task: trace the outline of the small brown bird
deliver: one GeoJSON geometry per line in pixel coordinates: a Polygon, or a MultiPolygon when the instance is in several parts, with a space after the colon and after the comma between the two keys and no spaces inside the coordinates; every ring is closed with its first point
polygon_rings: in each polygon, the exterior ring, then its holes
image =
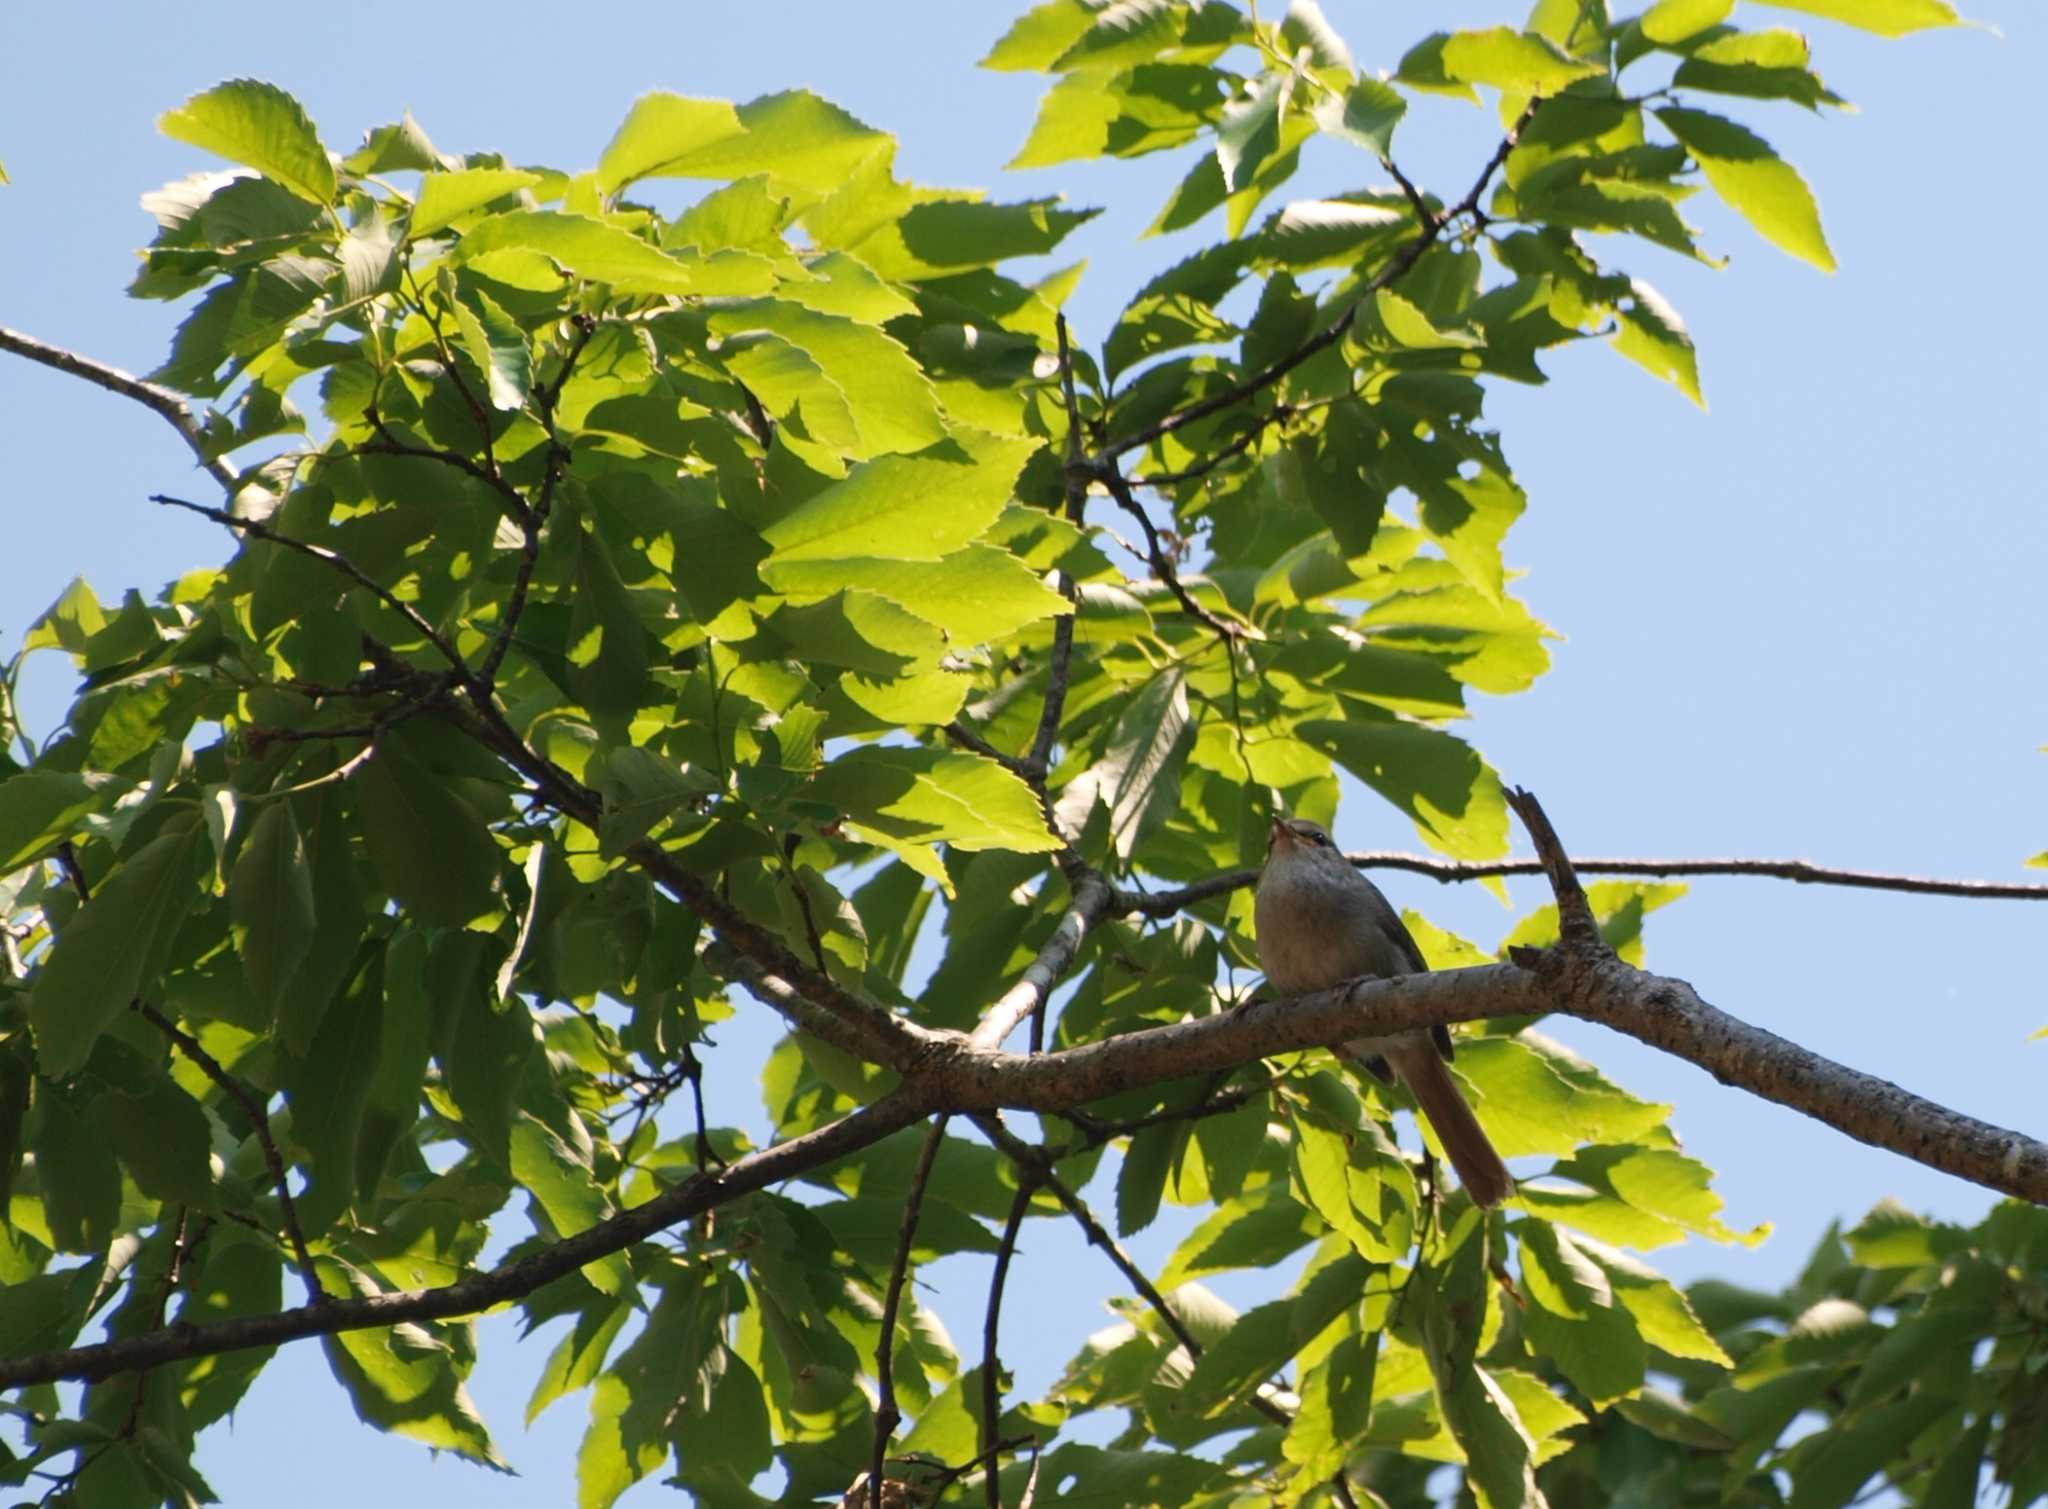
{"type": "MultiPolygon", "coordinates": [[[[1255,923],[1261,964],[1272,988],[1289,996],[1328,988],[1350,979],[1426,972],[1428,967],[1411,935],[1381,892],[1346,860],[1322,827],[1307,820],[1275,818],[1270,832],[1268,855],[1255,895],[1255,923]]],[[[1446,1067],[1453,1046],[1446,1027],[1353,1040],[1339,1047],[1338,1054],[1388,1082],[1396,1073],[1414,1095],[1466,1190],[1480,1206],[1497,1206],[1513,1192],[1514,1182],[1446,1067]]]]}

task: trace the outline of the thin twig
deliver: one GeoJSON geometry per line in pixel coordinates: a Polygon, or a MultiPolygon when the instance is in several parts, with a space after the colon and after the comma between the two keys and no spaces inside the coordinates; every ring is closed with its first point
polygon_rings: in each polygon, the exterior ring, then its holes
{"type": "MultiPolygon", "coordinates": [[[[328,1298],[319,1286],[308,1248],[300,1227],[285,1168],[261,1099],[232,1075],[199,1041],[150,1004],[137,998],[130,1006],[182,1051],[218,1087],[241,1108],[257,1138],[280,1203],[281,1218],[296,1264],[308,1290],[307,1306],[318,1306],[328,1298]]],[[[92,893],[74,847],[68,840],[58,846],[55,857],[82,906],[91,900],[92,893]]]]}
{"type": "Polygon", "coordinates": [[[135,1010],[177,1046],[196,1067],[240,1108],[258,1142],[279,1201],[281,1221],[293,1255],[294,1262],[307,1289],[306,1307],[317,1308],[332,1302],[319,1283],[308,1246],[300,1226],[285,1167],[262,1100],[232,1074],[193,1037],[151,1004],[138,1000],[132,1003],[135,1010]]]}
{"type": "Polygon", "coordinates": [[[262,521],[241,517],[224,510],[161,494],[152,494],[149,501],[162,505],[191,511],[239,533],[300,553],[322,562],[369,591],[402,618],[443,656],[461,679],[467,682],[474,674],[456,649],[415,607],[403,601],[337,551],[275,531],[262,521]]]}
{"type": "Polygon", "coordinates": [[[1029,776],[1032,767],[1023,759],[1005,753],[956,720],[945,725],[942,731],[948,739],[962,748],[995,761],[1020,778],[1029,776]]]}
{"type": "MultiPolygon", "coordinates": [[[[1034,1179],[1020,1168],[1020,1183],[1007,1216],[991,1276],[984,1317],[981,1392],[982,1433],[981,1438],[982,1456],[993,1456],[998,1443],[1001,1395],[998,1341],[1002,1297],[1020,1229],[1034,1193],[1034,1179]]],[[[999,1476],[993,1469],[985,1477],[987,1509],[1002,1509],[999,1476]]]]}
{"type": "MultiPolygon", "coordinates": [[[[1573,861],[1579,874],[1653,878],[1743,876],[1785,879],[1796,883],[1979,899],[2048,901],[2048,883],[1954,880],[1830,867],[1798,859],[1701,858],[1592,858],[1573,861]]],[[[1446,884],[1498,877],[1544,875],[1541,859],[1456,861],[1399,851],[1360,851],[1346,856],[1357,869],[1397,870],[1421,875],[1446,884]]],[[[1255,885],[1259,871],[1249,868],[1224,872],[1183,887],[1152,893],[1118,890],[1115,905],[1125,913],[1164,918],[1199,903],[1255,885]]]]}
{"type": "Polygon", "coordinates": [[[539,563],[542,532],[551,514],[554,494],[571,454],[554,433],[555,412],[562,391],[596,328],[596,321],[586,314],[573,317],[577,333],[553,379],[535,392],[535,402],[549,440],[549,451],[541,485],[534,503],[520,508],[521,558],[501,621],[478,673],[478,682],[491,689],[524,613],[533,576],[539,563]]]}
{"type": "Polygon", "coordinates": [[[1498,145],[1465,197],[1441,214],[1426,220],[1414,238],[1402,245],[1373,277],[1362,286],[1342,314],[1303,344],[1232,387],[1145,426],[1132,434],[1106,442],[1089,458],[1091,466],[1100,466],[1127,452],[1148,446],[1174,431],[1233,406],[1271,386],[1313,356],[1342,340],[1351,328],[1361,303],[1406,275],[1441,236],[1445,226],[1460,215],[1477,213],[1480,198],[1544,99],[1533,98],[1498,145]]]}
{"type": "Polygon", "coordinates": [[[877,1402],[875,1412],[874,1435],[868,1484],[869,1509],[883,1509],[882,1498],[886,1450],[902,1417],[895,1398],[893,1360],[897,1316],[909,1268],[920,1211],[935,1160],[944,1137],[949,1118],[943,1114],[933,1118],[910,1183],[900,1224],[898,1246],[886,1288],[876,1352],[877,1402]]]}
{"type": "Polygon", "coordinates": [[[1289,418],[1298,410],[1292,405],[1280,404],[1259,419],[1241,435],[1199,463],[1177,472],[1144,474],[1128,478],[1129,485],[1163,488],[1198,480],[1251,447],[1268,428],[1289,418]]]}
{"type": "Polygon", "coordinates": [[[0,326],[0,350],[6,350],[141,403],[158,414],[175,429],[205,469],[231,497],[240,489],[240,479],[234,469],[209,451],[204,435],[183,398],[171,389],[137,377],[121,369],[48,344],[20,332],[0,326]]]}
{"type": "Polygon", "coordinates": [[[1148,559],[1155,573],[1189,616],[1209,629],[1228,647],[1244,630],[1218,618],[1197,602],[1184,585],[1161,543],[1156,529],[1148,514],[1137,502],[1114,462],[1108,462],[1096,473],[1119,506],[1137,521],[1146,539],[1148,559]]]}

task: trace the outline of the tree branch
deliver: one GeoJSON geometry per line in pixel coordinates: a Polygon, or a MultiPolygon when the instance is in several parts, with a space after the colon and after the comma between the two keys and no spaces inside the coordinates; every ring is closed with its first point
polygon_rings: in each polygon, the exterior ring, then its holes
{"type": "Polygon", "coordinates": [[[1316,354],[1342,340],[1351,327],[1361,302],[1405,276],[1442,234],[1445,226],[1462,214],[1476,213],[1480,199],[1544,99],[1539,96],[1531,101],[1498,145],[1465,197],[1441,214],[1425,219],[1415,237],[1404,243],[1362,287],[1343,313],[1306,342],[1230,388],[1103,445],[1087,460],[1091,470],[1108,464],[1118,456],[1146,446],[1187,425],[1231,407],[1274,384],[1316,354]]]}
{"type": "Polygon", "coordinates": [[[336,550],[277,532],[260,520],[242,517],[225,510],[161,494],[152,494],[149,502],[194,512],[236,532],[316,559],[364,588],[402,618],[446,660],[457,677],[466,684],[474,674],[458,651],[416,608],[402,600],[336,550]]]}
{"type": "Polygon", "coordinates": [[[1218,618],[1198,603],[1188,591],[1161,545],[1157,531],[1147,512],[1139,504],[1113,461],[1105,463],[1094,474],[1102,481],[1118,505],[1138,522],[1146,541],[1148,559],[1154,571],[1188,616],[1205,626],[1227,645],[1245,632],[1241,627],[1218,618]]]}
{"type": "Polygon", "coordinates": [[[470,1315],[525,1296],[591,1262],[606,1257],[677,1223],[866,1147],[930,1114],[922,1096],[888,1096],[829,1125],[753,1153],[716,1172],[701,1173],[651,1199],[578,1234],[487,1271],[438,1288],[392,1292],[198,1325],[181,1325],[105,1343],[42,1352],[0,1362],[0,1390],[67,1379],[94,1381],[121,1372],[197,1357],[275,1345],[305,1337],[470,1315]]]}
{"type": "Polygon", "coordinates": [[[1000,1438],[1000,1414],[1001,1392],[998,1346],[1001,1302],[1020,1229],[1034,1192],[1032,1177],[1020,1170],[1020,1184],[1009,1210],[992,1271],[984,1318],[981,1393],[982,1428],[979,1454],[991,1461],[985,1480],[985,1493],[988,1509],[1003,1509],[999,1481],[993,1460],[1000,1438]]]}
{"type": "Polygon", "coordinates": [[[1050,994],[1071,967],[1084,937],[1109,915],[1116,896],[1116,890],[1098,873],[1088,868],[1074,884],[1069,904],[1055,929],[1016,983],[990,1008],[970,1034],[969,1042],[976,1047],[998,1048],[1020,1022],[1042,1010],[1050,994]]]}
{"type": "Polygon", "coordinates": [[[173,390],[137,377],[121,369],[45,343],[20,332],[0,326],[0,350],[6,350],[141,403],[159,415],[174,428],[205,469],[231,498],[240,488],[240,477],[223,460],[211,454],[202,432],[183,398],[173,390]]]}
{"type": "Polygon", "coordinates": [[[876,1352],[877,1399],[868,1487],[869,1509],[883,1509],[884,1468],[888,1445],[901,1418],[894,1391],[893,1357],[897,1316],[909,1268],[920,1210],[935,1160],[946,1131],[948,1117],[941,1115],[932,1120],[911,1179],[900,1224],[898,1245],[885,1293],[876,1352]]]}
{"type": "MultiPolygon", "coordinates": [[[[1737,876],[1780,878],[1798,883],[1970,898],[2048,901],[2048,883],[1953,880],[1823,866],[1804,859],[1728,858],[1595,858],[1573,861],[1578,874],[1655,878],[1737,876]]],[[[1404,871],[1448,883],[1488,878],[1545,874],[1543,860],[1452,861],[1400,851],[1364,851],[1346,855],[1355,868],[1404,871]]],[[[1256,885],[1259,871],[1250,868],[1228,871],[1173,890],[1157,892],[1117,891],[1116,907],[1123,913],[1165,918],[1200,902],[1256,885]]]]}
{"type": "Polygon", "coordinates": [[[296,1267],[307,1291],[307,1306],[322,1306],[331,1301],[320,1285],[298,1217],[287,1174],[263,1101],[226,1070],[224,1066],[193,1037],[153,1006],[139,1000],[133,1003],[136,1010],[184,1053],[215,1084],[241,1109],[257,1140],[279,1201],[281,1220],[296,1267]]]}

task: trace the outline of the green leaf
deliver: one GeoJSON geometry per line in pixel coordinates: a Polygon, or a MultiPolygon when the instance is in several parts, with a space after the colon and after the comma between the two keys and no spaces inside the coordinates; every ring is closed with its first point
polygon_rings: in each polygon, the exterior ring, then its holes
{"type": "Polygon", "coordinates": [[[1116,1216],[1119,1235],[1127,1237],[1148,1227],[1156,1217],[1165,1186],[1185,1145],[1186,1127],[1168,1124],[1141,1129],[1130,1140],[1123,1152],[1116,1185],[1116,1216]]]}
{"type": "Polygon", "coordinates": [[[1923,29],[1961,25],[1962,17],[1944,0],[1760,0],[1760,3],[1822,17],[1888,37],[1898,37],[1923,29]]]}
{"type": "Polygon", "coordinates": [[[1385,161],[1391,156],[1391,138],[1406,109],[1406,100],[1389,85],[1375,78],[1360,78],[1343,93],[1322,96],[1313,112],[1322,132],[1347,140],[1385,161]]]}
{"type": "Polygon", "coordinates": [[[732,339],[720,353],[725,364],[778,420],[798,422],[809,440],[856,461],[895,452],[920,452],[948,441],[964,449],[966,442],[946,427],[927,376],[901,344],[875,327],[779,301],[756,301],[714,313],[710,322],[713,333],[732,339]]]}
{"type": "Polygon", "coordinates": [[[1523,1320],[1532,1349],[1555,1362],[1565,1376],[1598,1405],[1634,1392],[1644,1381],[1646,1357],[1643,1341],[1632,1312],[1618,1303],[1607,1275],[1563,1230],[1540,1221],[1529,1221],[1516,1227],[1520,1240],[1523,1289],[1528,1301],[1523,1320]]]}
{"type": "Polygon", "coordinates": [[[1837,267],[1821,227],[1817,205],[1803,178],[1761,138],[1735,122],[1707,112],[1666,106],[1655,113],[1695,158],[1716,192],[1765,239],[1788,253],[1830,273],[1837,267]]]}
{"type": "Polygon", "coordinates": [[[497,199],[543,182],[542,175],[525,170],[504,168],[467,168],[448,172],[430,172],[422,178],[420,193],[407,226],[407,234],[414,239],[430,236],[497,199]]]}
{"type": "Polygon", "coordinates": [[[199,873],[204,827],[195,821],[171,826],[106,878],[92,897],[59,931],[54,951],[37,975],[29,1006],[43,1073],[60,1079],[82,1068],[95,1042],[125,1008],[155,982],[153,973],[177,928],[200,895],[199,873]]]}
{"type": "Polygon", "coordinates": [[[532,353],[525,333],[504,309],[480,289],[468,289],[449,302],[464,351],[485,376],[487,400],[498,411],[516,411],[524,405],[531,383],[532,353]]]}
{"type": "Polygon", "coordinates": [[[357,779],[359,814],[366,846],[385,889],[423,922],[459,928],[491,908],[502,853],[478,814],[451,790],[447,780],[423,766],[400,738],[387,736],[357,779]]]}
{"type": "Polygon", "coordinates": [[[1554,95],[1576,80],[1598,76],[1605,71],[1600,65],[1572,57],[1542,35],[1498,26],[1486,29],[1455,32],[1444,38],[1439,56],[1444,73],[1451,81],[1488,86],[1513,95],[1554,95]]]}
{"type": "Polygon", "coordinates": [[[440,1054],[449,1092],[460,1114],[466,1140],[499,1169],[511,1171],[511,1139],[514,1109],[522,1078],[540,1050],[532,1018],[523,1001],[513,995],[500,1004],[492,1000],[481,979],[472,979],[460,990],[456,1031],[440,1054]]]}
{"type": "Polygon", "coordinates": [[[1226,191],[1234,193],[1249,186],[1259,165],[1280,149],[1280,116],[1291,92],[1292,74],[1271,72],[1260,79],[1250,95],[1226,106],[1216,133],[1216,157],[1226,191]]]}
{"type": "MultiPolygon", "coordinates": [[[[346,1331],[322,1338],[322,1347],[334,1376],[347,1392],[359,1418],[378,1429],[405,1436],[504,1472],[511,1470],[498,1453],[463,1381],[467,1363],[460,1363],[452,1348],[423,1326],[407,1323],[387,1328],[346,1331]]],[[[354,1298],[377,1290],[366,1278],[331,1257],[316,1259],[323,1289],[338,1297],[354,1298]]]]}
{"type": "Polygon", "coordinates": [[[1118,858],[1127,865],[1138,846],[1182,805],[1179,779],[1197,732],[1190,718],[1185,674],[1176,666],[1148,680],[1119,716],[1103,756],[1064,787],[1057,796],[1056,815],[1070,833],[1080,833],[1097,801],[1108,810],[1110,843],[1118,858]]]}
{"type": "Polygon", "coordinates": [[[1144,63],[1122,73],[1092,68],[1067,75],[1043,97],[1031,133],[1007,168],[1023,169],[1100,156],[1130,158],[1183,145],[1216,119],[1224,101],[1224,75],[1210,66],[1176,63],[1144,63]]]}
{"type": "Polygon", "coordinates": [[[1016,20],[978,65],[993,71],[1045,71],[1086,32],[1094,20],[1095,10],[1082,0],[1044,0],[1016,20]]]}
{"type": "Polygon", "coordinates": [[[1459,858],[1493,858],[1506,853],[1508,830],[1506,807],[1497,775],[1470,746],[1455,737],[1419,724],[1358,718],[1340,722],[1314,719],[1296,726],[1295,737],[1329,755],[1407,814],[1430,847],[1459,858]]]}
{"type": "Polygon", "coordinates": [[[65,1252],[99,1253],[107,1250],[120,1215],[121,1179],[110,1140],[95,1128],[95,1099],[69,1087],[38,1080],[27,1127],[27,1145],[34,1155],[44,1211],[55,1248],[65,1252]]]}
{"type": "MultiPolygon", "coordinates": [[[[763,173],[796,186],[823,193],[839,187],[852,169],[893,139],[810,92],[798,89],[765,96],[737,108],[738,132],[706,139],[635,174],[732,180],[763,173]]],[[[710,116],[684,124],[684,130],[709,130],[710,116]]],[[[661,143],[649,135],[650,150],[659,150],[661,143]]]]}
{"type": "Polygon", "coordinates": [[[1531,1032],[1516,1038],[1480,1037],[1460,1040],[1456,1067],[1460,1077],[1479,1092],[1476,1104],[1491,1138],[1504,1158],[1536,1154],[1570,1154],[1581,1142],[1629,1143],[1664,1124],[1672,1107],[1642,1101],[1606,1081],[1595,1069],[1531,1032]]]}
{"type": "Polygon", "coordinates": [[[1617,327],[1613,340],[1614,349],[1661,379],[1671,382],[1703,410],[1706,406],[1700,389],[1695,348],[1685,322],[1654,288],[1639,279],[1630,279],[1631,299],[1616,308],[1617,327]]]}
{"type": "Polygon", "coordinates": [[[307,1150],[312,1177],[296,1202],[303,1233],[312,1239],[338,1221],[356,1197],[359,1137],[364,1109],[378,1068],[384,1031],[384,949],[373,942],[360,951],[358,966],[342,994],[328,1010],[305,1058],[282,1056],[283,1086],[291,1108],[293,1137],[307,1150]]]}
{"type": "Polygon", "coordinates": [[[957,649],[1002,638],[1029,624],[1068,611],[1066,600],[1047,586],[1043,579],[1006,551],[984,544],[973,544],[933,562],[897,559],[770,559],[761,571],[775,591],[795,596],[822,595],[842,586],[881,594],[941,629],[957,649]]]}
{"type": "Polygon", "coordinates": [[[107,809],[132,786],[130,782],[99,772],[74,773],[30,769],[0,780],[0,875],[6,875],[48,856],[66,839],[76,835],[83,817],[107,809]]]}
{"type": "Polygon", "coordinates": [[[639,97],[601,155],[596,172],[597,185],[604,195],[613,196],[637,179],[649,176],[668,176],[664,171],[691,153],[742,132],[740,117],[730,101],[688,98],[665,92],[654,92],[639,97]]]}
{"type": "Polygon", "coordinates": [[[191,97],[184,105],[159,117],[158,128],[166,135],[251,168],[316,204],[332,204],[337,192],[337,180],[331,160],[306,112],[294,97],[274,85],[251,79],[236,79],[191,97]]]}
{"type": "Polygon", "coordinates": [[[571,613],[569,659],[572,667],[571,686],[584,706],[604,727],[606,719],[623,719],[638,707],[647,687],[650,664],[650,636],[642,625],[601,534],[594,526],[577,532],[576,590],[571,613]]]}
{"type": "Polygon", "coordinates": [[[1348,1252],[1317,1270],[1294,1296],[1263,1304],[1240,1316],[1221,1340],[1203,1351],[1174,1406],[1202,1416],[1214,1416],[1231,1402],[1260,1386],[1359,1301],[1376,1268],[1348,1252]]]}
{"type": "Polygon", "coordinates": [[[143,1094],[129,1094],[120,1085],[109,1089],[95,1104],[95,1114],[137,1186],[150,1198],[208,1210],[218,1203],[210,1165],[212,1132],[201,1105],[168,1078],[152,1075],[143,1094]]]}
{"type": "Polygon", "coordinates": [[[1651,41],[1663,45],[1680,42],[1725,21],[1733,9],[1734,0],[1657,0],[1637,18],[1642,34],[1651,41]]]}
{"type": "Polygon", "coordinates": [[[252,994],[268,1017],[276,1011],[318,929],[312,873],[303,841],[289,802],[272,801],[261,810],[244,843],[230,879],[228,897],[234,939],[252,994]]]}
{"type": "MultiPolygon", "coordinates": [[[[513,1175],[539,1205],[558,1238],[577,1235],[613,1215],[611,1203],[593,1177],[589,1164],[550,1129],[529,1114],[520,1111],[511,1126],[510,1155],[513,1175]]],[[[624,1252],[615,1252],[585,1265],[578,1271],[603,1294],[622,1294],[633,1278],[624,1252]]]]}
{"type": "Polygon", "coordinates": [[[1045,853],[1060,847],[1060,840],[1047,830],[1035,795],[1023,781],[994,761],[977,755],[895,747],[856,749],[819,769],[808,790],[813,799],[835,807],[853,821],[902,841],[926,845],[944,842],[966,851],[1001,849],[1022,853],[1045,853]]]}
{"type": "Polygon", "coordinates": [[[775,282],[771,266],[760,259],[750,287],[729,287],[722,269],[740,264],[711,264],[699,256],[668,253],[614,224],[560,211],[516,210],[487,216],[465,232],[453,255],[462,262],[472,262],[492,252],[517,251],[540,253],[576,277],[609,285],[616,293],[650,295],[765,293],[775,282]]]}
{"type": "Polygon", "coordinates": [[[855,467],[844,480],[826,487],[776,520],[761,533],[773,550],[763,573],[780,585],[775,571],[792,563],[854,559],[938,562],[967,546],[999,518],[1021,469],[1042,442],[1034,438],[998,436],[961,428],[938,444],[913,455],[884,456],[855,467]]]}

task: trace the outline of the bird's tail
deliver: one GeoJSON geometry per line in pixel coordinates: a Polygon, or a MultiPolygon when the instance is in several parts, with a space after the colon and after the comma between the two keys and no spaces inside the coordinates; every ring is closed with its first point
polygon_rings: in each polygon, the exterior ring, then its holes
{"type": "Polygon", "coordinates": [[[1514,1192],[1514,1182],[1444,1062],[1430,1045],[1417,1043],[1412,1050],[1389,1056],[1431,1125],[1462,1185],[1481,1207],[1498,1206],[1514,1192]]]}

